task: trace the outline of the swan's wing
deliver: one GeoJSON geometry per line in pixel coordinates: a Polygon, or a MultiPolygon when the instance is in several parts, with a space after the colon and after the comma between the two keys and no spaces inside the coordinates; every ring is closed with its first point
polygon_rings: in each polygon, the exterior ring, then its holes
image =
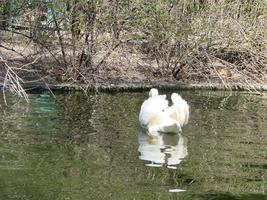
{"type": "Polygon", "coordinates": [[[162,119],[160,125],[160,130],[158,131],[169,133],[177,133],[181,132],[181,127],[179,123],[175,120],[171,118],[169,117],[170,116],[166,117],[166,119],[162,119]]]}
{"type": "Polygon", "coordinates": [[[187,102],[183,99],[181,97],[181,99],[179,103],[180,109],[182,113],[183,111],[183,125],[186,125],[188,123],[189,117],[189,106],[187,102]]]}
{"type": "Polygon", "coordinates": [[[172,133],[176,133],[181,132],[181,128],[180,124],[176,120],[172,118],[168,115],[166,113],[162,112],[163,113],[159,114],[157,118],[151,123],[149,123],[149,132],[155,132],[160,131],[158,132],[172,133]]]}
{"type": "Polygon", "coordinates": [[[141,124],[141,125],[145,127],[149,122],[150,120],[159,114],[163,112],[168,106],[168,101],[162,97],[161,97],[162,95],[152,98],[150,98],[144,101],[141,107],[140,113],[139,116],[139,120],[141,124]]]}
{"type": "Polygon", "coordinates": [[[176,110],[173,105],[168,107],[164,110],[164,112],[165,114],[169,116],[170,116],[176,113],[176,110]]]}
{"type": "Polygon", "coordinates": [[[189,108],[190,108],[188,104],[187,105],[187,101],[185,106],[184,106],[185,120],[185,124],[187,124],[189,119],[189,108]]]}
{"type": "Polygon", "coordinates": [[[170,108],[168,112],[169,112],[170,116],[179,122],[181,126],[182,126],[188,123],[189,117],[189,106],[187,102],[177,93],[173,93],[172,96],[172,100],[173,104],[170,108]]]}

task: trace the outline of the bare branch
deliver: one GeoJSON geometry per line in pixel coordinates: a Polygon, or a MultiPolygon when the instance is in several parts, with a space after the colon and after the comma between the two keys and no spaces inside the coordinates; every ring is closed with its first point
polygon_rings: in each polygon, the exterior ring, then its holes
{"type": "Polygon", "coordinates": [[[9,48],[4,46],[1,44],[0,43],[0,47],[9,51],[15,52],[17,54],[21,56],[25,59],[27,58],[21,53],[17,51],[13,48],[9,48]]]}

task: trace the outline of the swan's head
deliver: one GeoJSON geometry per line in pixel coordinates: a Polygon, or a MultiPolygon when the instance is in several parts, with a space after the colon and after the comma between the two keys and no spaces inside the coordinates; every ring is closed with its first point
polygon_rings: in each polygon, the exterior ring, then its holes
{"type": "Polygon", "coordinates": [[[158,96],[158,90],[156,88],[152,88],[149,93],[149,97],[153,97],[158,96]]]}

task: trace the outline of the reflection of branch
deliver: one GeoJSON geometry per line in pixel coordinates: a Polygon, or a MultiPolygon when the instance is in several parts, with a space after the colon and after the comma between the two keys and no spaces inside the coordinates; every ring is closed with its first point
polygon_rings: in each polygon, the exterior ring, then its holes
{"type": "MultiPolygon", "coordinates": [[[[227,102],[230,97],[232,96],[232,91],[228,96],[223,98],[219,105],[219,108],[222,109],[223,109],[223,108],[227,102]]],[[[231,91],[231,90],[230,89],[230,91],[231,91]]]]}

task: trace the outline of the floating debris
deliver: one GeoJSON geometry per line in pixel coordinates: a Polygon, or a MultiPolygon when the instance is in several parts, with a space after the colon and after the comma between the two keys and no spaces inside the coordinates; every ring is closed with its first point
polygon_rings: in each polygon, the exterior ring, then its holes
{"type": "Polygon", "coordinates": [[[187,190],[181,189],[169,189],[169,192],[177,192],[175,193],[181,192],[185,192],[187,190]]]}

